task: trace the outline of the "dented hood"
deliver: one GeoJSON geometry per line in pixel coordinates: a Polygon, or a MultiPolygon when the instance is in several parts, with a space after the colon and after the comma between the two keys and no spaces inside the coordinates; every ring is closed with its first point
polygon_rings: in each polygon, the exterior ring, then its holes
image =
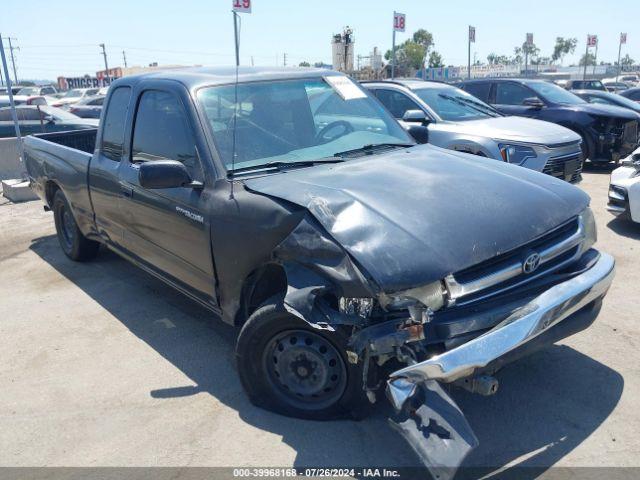
{"type": "Polygon", "coordinates": [[[255,192],[283,199],[308,209],[325,228],[373,278],[384,291],[392,292],[428,283],[522,245],[579,214],[588,205],[589,197],[579,189],[567,183],[528,169],[427,145],[348,160],[344,163],[314,166],[245,180],[246,187],[255,192]]]}

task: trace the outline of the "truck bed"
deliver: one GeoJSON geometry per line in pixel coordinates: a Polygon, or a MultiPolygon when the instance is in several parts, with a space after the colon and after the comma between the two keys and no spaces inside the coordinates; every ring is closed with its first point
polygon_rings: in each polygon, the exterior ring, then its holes
{"type": "Polygon", "coordinates": [[[88,174],[89,166],[96,142],[97,129],[31,135],[24,138],[24,161],[29,177],[31,187],[38,196],[50,207],[53,199],[53,193],[60,188],[71,205],[76,217],[76,221],[81,231],[86,234],[95,228],[88,185],[88,174]]]}

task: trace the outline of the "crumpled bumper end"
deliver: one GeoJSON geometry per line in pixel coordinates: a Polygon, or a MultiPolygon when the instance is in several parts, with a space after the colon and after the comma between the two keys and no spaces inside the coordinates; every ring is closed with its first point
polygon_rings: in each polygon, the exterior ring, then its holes
{"type": "Polygon", "coordinates": [[[560,328],[550,329],[568,318],[572,318],[566,325],[585,316],[595,318],[602,298],[610,287],[615,273],[615,262],[612,256],[601,252],[594,263],[583,272],[549,289],[515,311],[491,330],[470,341],[442,354],[393,372],[387,383],[387,396],[395,409],[397,418],[392,420],[392,424],[406,439],[432,473],[442,478],[453,477],[456,469],[478,443],[463,414],[452,399],[440,388],[440,383],[449,383],[471,375],[485,367],[510,358],[513,354],[550,338],[554,341],[559,339],[557,333],[569,335],[573,330],[560,328]],[[597,305],[590,309],[584,307],[597,305]]]}

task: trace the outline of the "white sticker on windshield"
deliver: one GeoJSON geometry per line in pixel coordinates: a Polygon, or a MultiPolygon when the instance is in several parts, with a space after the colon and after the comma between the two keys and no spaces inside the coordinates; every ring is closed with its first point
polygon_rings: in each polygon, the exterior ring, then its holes
{"type": "Polygon", "coordinates": [[[323,79],[345,100],[349,100],[361,98],[366,98],[366,94],[349,78],[345,76],[335,76],[327,76],[323,79]]]}

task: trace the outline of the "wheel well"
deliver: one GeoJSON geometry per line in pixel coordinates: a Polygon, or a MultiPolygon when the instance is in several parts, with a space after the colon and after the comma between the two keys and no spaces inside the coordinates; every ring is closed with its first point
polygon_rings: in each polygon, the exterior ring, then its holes
{"type": "Polygon", "coordinates": [[[53,181],[49,180],[45,185],[45,194],[47,205],[52,208],[53,199],[56,193],[60,188],[58,184],[53,181]]]}
{"type": "Polygon", "coordinates": [[[236,318],[236,323],[240,325],[245,322],[254,311],[263,303],[268,299],[281,293],[284,298],[287,288],[287,279],[286,274],[282,266],[275,264],[269,264],[260,268],[249,275],[245,281],[243,290],[241,307],[236,318]]]}

